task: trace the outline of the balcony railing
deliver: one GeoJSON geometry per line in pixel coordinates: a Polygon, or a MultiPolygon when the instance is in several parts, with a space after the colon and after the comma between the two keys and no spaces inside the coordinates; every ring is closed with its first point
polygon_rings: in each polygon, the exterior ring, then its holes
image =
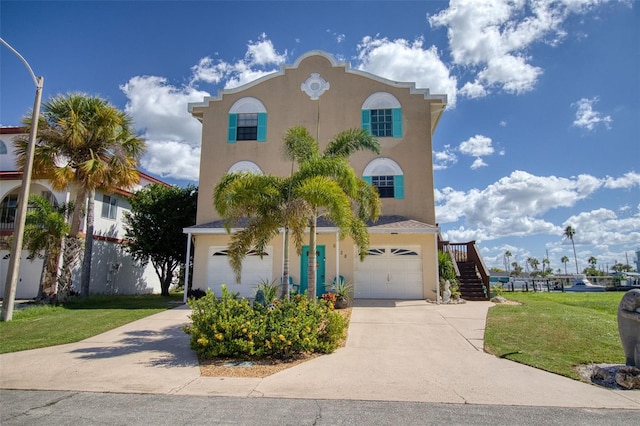
{"type": "MultiPolygon", "coordinates": [[[[13,206],[11,207],[0,207],[0,231],[13,231],[15,227],[15,220],[17,207],[13,206]]],[[[33,210],[33,207],[27,207],[27,212],[33,210]]]]}
{"type": "Polygon", "coordinates": [[[452,243],[448,241],[438,240],[438,249],[449,254],[454,262],[454,266],[456,267],[456,273],[459,275],[457,264],[464,262],[473,262],[482,281],[485,288],[485,294],[489,296],[490,289],[489,276],[489,272],[485,265],[482,257],[477,248],[475,241],[464,243],[452,243]]]}

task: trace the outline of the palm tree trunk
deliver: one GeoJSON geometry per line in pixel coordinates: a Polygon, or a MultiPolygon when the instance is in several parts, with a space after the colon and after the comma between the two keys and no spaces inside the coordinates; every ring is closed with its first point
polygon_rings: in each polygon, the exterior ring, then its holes
{"type": "Polygon", "coordinates": [[[77,237],[69,235],[64,238],[63,259],[63,265],[58,284],[58,290],[56,300],[58,304],[64,304],[69,300],[72,288],[72,273],[78,259],[81,248],[81,240],[77,237]]]}
{"type": "Polygon", "coordinates": [[[81,240],[78,236],[84,216],[85,206],[85,195],[86,193],[84,189],[80,189],[76,195],[71,223],[70,234],[64,237],[63,245],[62,268],[58,283],[58,290],[56,299],[56,303],[61,304],[65,303],[69,300],[71,292],[73,286],[72,281],[72,276],[73,270],[76,265],[81,249],[82,244],[81,240]]]}
{"type": "Polygon", "coordinates": [[[44,281],[46,277],[46,272],[49,254],[47,250],[45,250],[45,251],[41,273],[38,291],[36,298],[36,301],[39,302],[43,300],[44,290],[44,281]]]}
{"type": "Polygon", "coordinates": [[[317,248],[316,237],[317,215],[315,211],[311,220],[310,229],[309,250],[308,259],[308,275],[307,279],[308,285],[308,298],[313,301],[317,300],[316,299],[316,278],[317,276],[316,253],[317,248]]]}
{"type": "Polygon", "coordinates": [[[95,189],[91,188],[89,191],[87,211],[87,227],[81,277],[81,297],[86,298],[89,296],[90,289],[91,269],[92,252],[93,244],[94,220],[94,209],[95,189]]]}
{"type": "Polygon", "coordinates": [[[576,253],[575,246],[573,239],[574,238],[571,238],[573,249],[574,254],[574,258],[576,265],[576,274],[579,274],[578,267],[577,257],[576,253]]]}
{"type": "Polygon", "coordinates": [[[58,272],[58,268],[60,255],[60,247],[56,245],[56,247],[47,251],[45,255],[45,260],[46,266],[45,275],[43,281],[43,293],[44,297],[52,298],[56,292],[56,281],[58,272]]]}
{"type": "Polygon", "coordinates": [[[282,287],[281,299],[285,299],[289,300],[290,291],[289,284],[289,230],[286,226],[283,235],[284,240],[283,255],[282,287]]]}

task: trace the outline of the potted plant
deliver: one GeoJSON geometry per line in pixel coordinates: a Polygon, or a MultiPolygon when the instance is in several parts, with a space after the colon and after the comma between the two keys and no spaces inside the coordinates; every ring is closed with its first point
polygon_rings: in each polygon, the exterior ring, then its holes
{"type": "Polygon", "coordinates": [[[336,296],[335,307],[337,309],[343,309],[349,306],[352,300],[352,296],[353,286],[350,282],[346,282],[343,280],[338,280],[335,286],[335,292],[336,296]]]}

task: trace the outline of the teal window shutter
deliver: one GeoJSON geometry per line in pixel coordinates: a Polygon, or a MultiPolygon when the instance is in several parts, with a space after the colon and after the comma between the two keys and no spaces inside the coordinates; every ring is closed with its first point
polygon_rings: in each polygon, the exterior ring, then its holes
{"type": "Polygon", "coordinates": [[[235,143],[237,139],[237,114],[229,114],[228,136],[228,142],[231,143],[235,143]]]}
{"type": "Polygon", "coordinates": [[[370,110],[361,110],[361,117],[362,117],[361,121],[362,129],[366,130],[370,132],[371,132],[371,115],[370,110]]]}
{"type": "Polygon", "coordinates": [[[371,185],[372,183],[372,177],[370,176],[363,176],[362,179],[366,182],[371,185]]]}
{"type": "Polygon", "coordinates": [[[395,175],[394,178],[394,198],[399,199],[404,199],[404,176],[402,175],[395,175]]]}
{"type": "Polygon", "coordinates": [[[257,140],[258,142],[262,142],[266,141],[267,116],[267,113],[258,113],[257,120],[258,118],[257,131],[257,140]]]}
{"type": "Polygon", "coordinates": [[[396,138],[401,138],[402,136],[402,112],[401,108],[393,108],[392,111],[393,133],[393,137],[396,138]]]}

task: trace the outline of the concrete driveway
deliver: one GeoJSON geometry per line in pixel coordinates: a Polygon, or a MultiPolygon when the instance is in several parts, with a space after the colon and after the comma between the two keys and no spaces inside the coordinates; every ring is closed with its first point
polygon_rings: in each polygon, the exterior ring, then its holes
{"type": "Polygon", "coordinates": [[[188,321],[189,308],[184,306],[160,313],[77,343],[47,348],[0,355],[0,388],[195,395],[403,401],[542,406],[640,409],[640,391],[609,390],[548,373],[487,354],[482,351],[485,320],[491,302],[473,302],[461,305],[435,305],[419,302],[359,301],[353,309],[346,346],[329,355],[320,357],[265,378],[222,378],[200,377],[196,354],[189,349],[189,338],[180,330],[188,321]]]}

